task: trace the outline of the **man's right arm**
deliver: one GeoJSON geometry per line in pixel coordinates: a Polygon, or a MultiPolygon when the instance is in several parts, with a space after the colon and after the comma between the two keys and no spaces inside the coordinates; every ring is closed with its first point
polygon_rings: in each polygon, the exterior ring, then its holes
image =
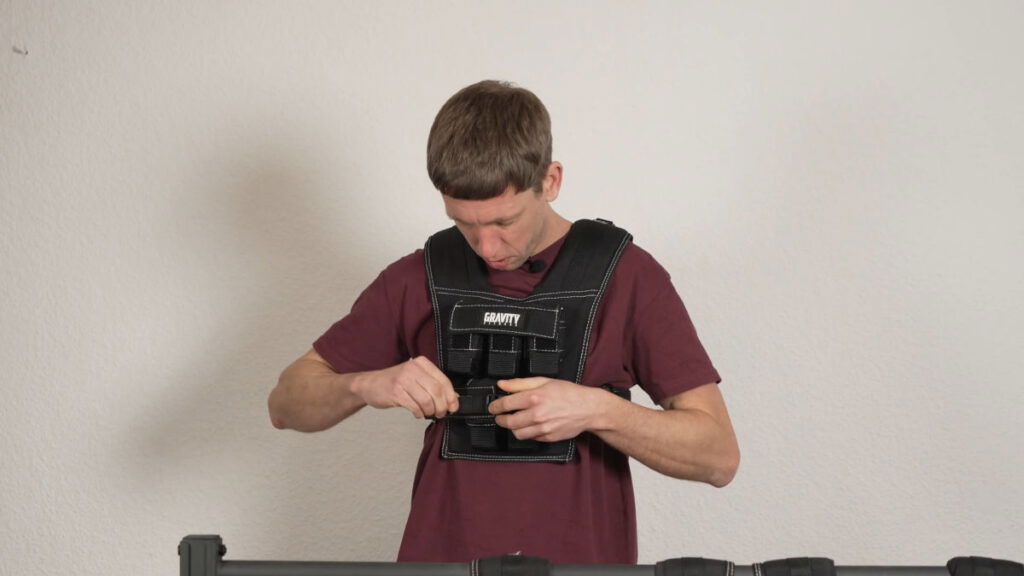
{"type": "Polygon", "coordinates": [[[367,405],[377,408],[403,407],[417,418],[432,417],[440,418],[458,409],[458,398],[449,380],[430,360],[421,356],[385,369],[341,374],[335,371],[318,352],[312,349],[284,370],[267,401],[271,420],[276,428],[312,432],[329,429],[367,405]]]}

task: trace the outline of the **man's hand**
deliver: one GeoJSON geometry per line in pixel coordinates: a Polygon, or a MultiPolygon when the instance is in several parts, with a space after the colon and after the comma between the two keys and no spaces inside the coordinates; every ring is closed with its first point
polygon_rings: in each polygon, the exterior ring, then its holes
{"type": "Polygon", "coordinates": [[[431,417],[442,418],[458,409],[458,397],[450,381],[441,370],[425,357],[420,356],[386,369],[365,374],[354,382],[352,389],[367,405],[377,408],[403,407],[417,418],[431,417]]]}
{"type": "Polygon", "coordinates": [[[604,410],[607,402],[616,398],[606,390],[579,385],[568,381],[541,377],[498,380],[499,387],[510,394],[492,402],[489,406],[489,412],[496,415],[496,424],[512,431],[518,440],[532,439],[547,442],[552,442],[576,437],[582,432],[592,428],[594,417],[604,410]]]}

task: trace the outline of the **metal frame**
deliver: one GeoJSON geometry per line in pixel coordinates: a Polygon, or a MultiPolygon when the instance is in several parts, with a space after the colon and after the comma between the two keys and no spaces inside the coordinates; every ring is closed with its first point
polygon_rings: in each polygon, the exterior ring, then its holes
{"type": "MultiPolygon", "coordinates": [[[[221,537],[216,535],[192,535],[184,538],[178,548],[180,559],[180,576],[471,576],[471,563],[434,563],[263,561],[223,561],[226,550],[221,537]]],[[[562,565],[552,564],[549,576],[655,576],[655,565],[562,565]]],[[[836,566],[836,576],[950,576],[946,566],[836,566]]],[[[753,566],[737,566],[733,576],[756,576],[753,566]]]]}

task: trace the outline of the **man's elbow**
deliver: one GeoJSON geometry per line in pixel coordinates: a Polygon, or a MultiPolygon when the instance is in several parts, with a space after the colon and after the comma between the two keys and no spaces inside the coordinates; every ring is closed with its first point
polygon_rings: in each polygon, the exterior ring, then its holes
{"type": "Polygon", "coordinates": [[[289,427],[284,415],[283,411],[280,406],[278,395],[280,394],[278,386],[270,394],[267,401],[269,418],[273,426],[277,429],[286,429],[289,427]]]}
{"type": "Polygon", "coordinates": [[[271,411],[270,416],[271,423],[276,429],[283,430],[288,428],[286,421],[282,418],[277,416],[271,411]]]}
{"type": "Polygon", "coordinates": [[[717,488],[722,488],[729,484],[734,478],[738,470],[740,459],[739,447],[734,445],[732,448],[722,455],[721,459],[713,469],[707,481],[707,483],[717,488]]]}

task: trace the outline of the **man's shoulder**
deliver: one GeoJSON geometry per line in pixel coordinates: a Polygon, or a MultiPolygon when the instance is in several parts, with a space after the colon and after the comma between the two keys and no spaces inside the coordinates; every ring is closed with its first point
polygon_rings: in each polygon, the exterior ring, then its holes
{"type": "Polygon", "coordinates": [[[424,268],[424,253],[423,249],[416,249],[416,250],[392,262],[385,268],[385,272],[402,274],[411,272],[418,269],[421,270],[424,268]]]}
{"type": "Polygon", "coordinates": [[[617,264],[608,286],[608,297],[617,302],[629,302],[637,305],[651,301],[674,289],[670,274],[647,250],[630,242],[623,251],[617,264]]]}
{"type": "Polygon", "coordinates": [[[380,274],[380,279],[384,281],[388,286],[403,284],[415,283],[426,280],[426,274],[424,260],[424,253],[422,249],[418,249],[413,252],[406,255],[394,261],[385,267],[380,274]]]}
{"type": "Polygon", "coordinates": [[[639,275],[643,276],[650,275],[663,276],[668,279],[669,274],[661,264],[647,251],[633,242],[629,242],[626,248],[623,250],[616,268],[616,275],[623,276],[635,276],[639,275]]]}

